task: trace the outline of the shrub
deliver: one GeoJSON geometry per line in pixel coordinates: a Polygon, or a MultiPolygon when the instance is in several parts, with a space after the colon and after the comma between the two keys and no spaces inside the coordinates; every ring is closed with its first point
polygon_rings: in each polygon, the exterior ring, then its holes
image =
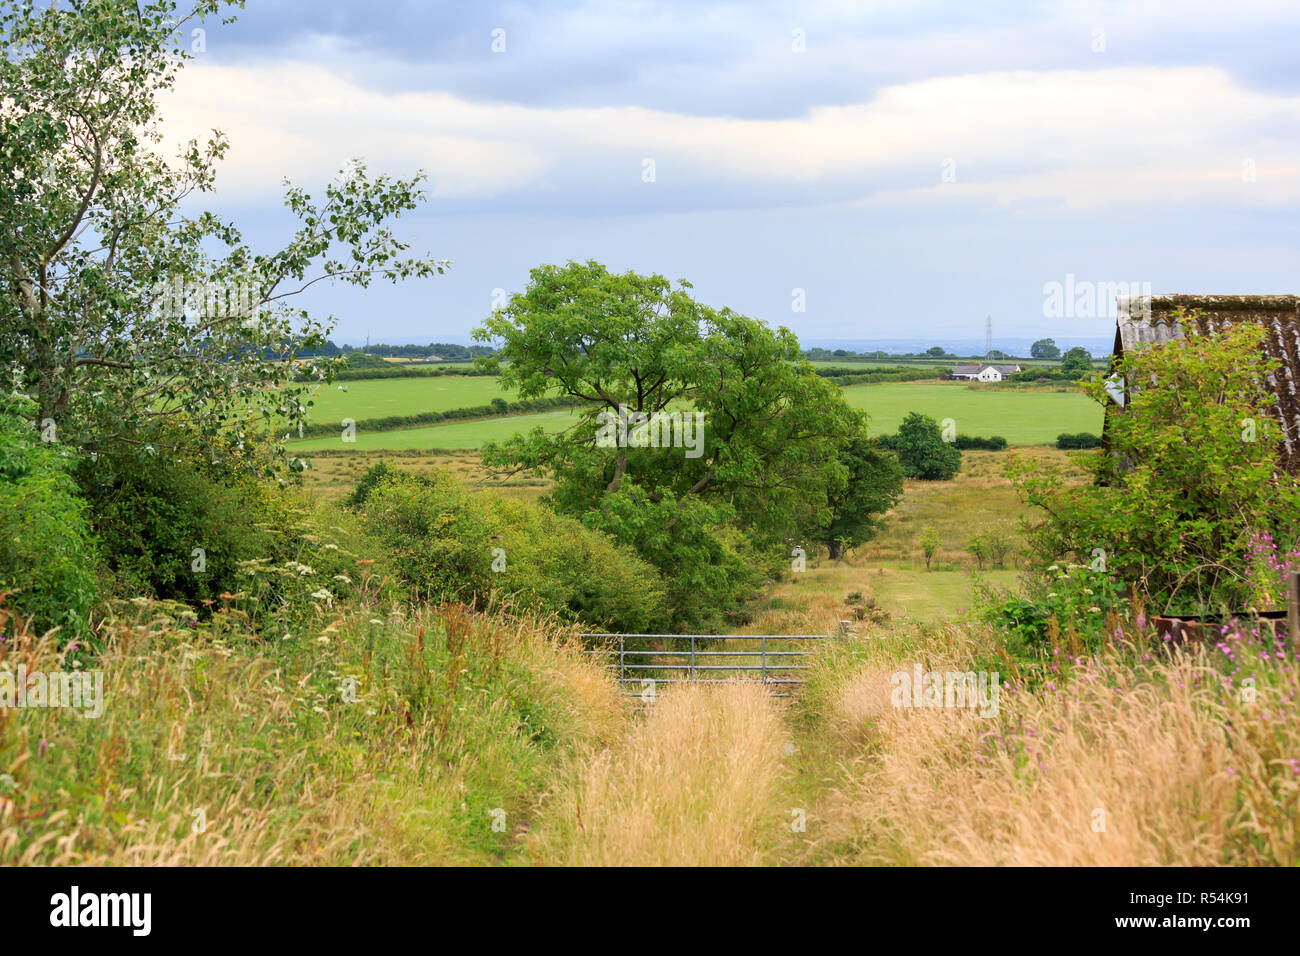
{"type": "Polygon", "coordinates": [[[1007,440],[1001,436],[994,436],[987,438],[973,436],[957,435],[954,442],[957,449],[962,450],[981,450],[1000,451],[1005,450],[1008,446],[1007,440]]]}
{"type": "Polygon", "coordinates": [[[86,503],[79,497],[57,445],[42,442],[22,414],[31,414],[35,405],[23,399],[9,398],[0,400],[0,592],[8,592],[4,607],[31,619],[31,628],[38,633],[61,626],[61,638],[67,639],[87,633],[88,615],[100,595],[95,572],[99,562],[96,544],[85,513],[86,503]]]}
{"type": "Polygon", "coordinates": [[[253,478],[220,474],[221,469],[162,451],[141,455],[132,448],[119,448],[81,463],[76,476],[92,508],[93,522],[109,568],[121,590],[194,604],[217,599],[224,592],[237,592],[239,585],[237,574],[240,562],[265,556],[272,547],[264,523],[268,490],[253,478]]]}
{"type": "Polygon", "coordinates": [[[1090,433],[1079,433],[1075,434],[1063,433],[1057,437],[1056,445],[1057,449],[1089,449],[1099,447],[1102,442],[1100,437],[1090,433]]]}
{"type": "Polygon", "coordinates": [[[654,568],[601,532],[537,506],[472,491],[446,473],[415,475],[377,464],[364,475],[351,500],[361,501],[363,526],[385,542],[398,574],[419,594],[433,600],[454,600],[483,604],[493,593],[510,598],[519,605],[557,613],[592,626],[632,632],[663,626],[667,619],[664,581],[654,568]]]}
{"type": "MultiPolygon", "coordinates": [[[[1026,530],[1036,557],[1044,566],[1069,557],[1085,562],[1100,554],[1120,580],[1144,590],[1167,612],[1198,614],[1245,608],[1252,597],[1249,576],[1252,536],[1266,533],[1285,550],[1300,539],[1300,481],[1278,469],[1280,430],[1273,416],[1276,397],[1265,385],[1277,366],[1263,351],[1261,327],[1241,322],[1210,336],[1197,335],[1126,353],[1116,365],[1116,374],[1133,384],[1126,409],[1110,414],[1111,453],[1089,462],[1098,484],[1083,488],[1067,486],[1059,468],[1013,458],[1008,471],[1027,503],[1044,508],[1044,520],[1026,530]],[[1247,441],[1244,422],[1252,426],[1247,441]]],[[[1093,398],[1106,402],[1105,382],[1088,385],[1093,398]]]]}
{"type": "Polygon", "coordinates": [[[944,441],[939,425],[933,418],[913,412],[907,415],[896,434],[881,440],[882,445],[896,452],[907,477],[925,480],[950,480],[959,472],[961,465],[961,452],[952,443],[944,441]]]}

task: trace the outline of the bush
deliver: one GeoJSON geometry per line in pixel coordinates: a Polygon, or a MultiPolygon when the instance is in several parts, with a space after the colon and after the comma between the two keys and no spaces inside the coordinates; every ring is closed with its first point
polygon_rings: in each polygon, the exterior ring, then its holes
{"type": "Polygon", "coordinates": [[[1000,436],[994,436],[987,438],[973,436],[957,435],[954,442],[957,449],[962,450],[981,450],[1000,451],[1005,450],[1008,446],[1007,440],[1000,436]]]}
{"type": "Polygon", "coordinates": [[[1063,433],[1057,437],[1056,445],[1057,449],[1089,449],[1099,447],[1102,441],[1100,437],[1090,433],[1079,433],[1075,434],[1063,433]]]}
{"type": "Polygon", "coordinates": [[[448,474],[414,475],[379,464],[366,473],[350,500],[360,502],[364,527],[386,543],[398,574],[417,594],[432,600],[455,600],[482,605],[493,593],[513,599],[518,605],[557,613],[590,626],[633,632],[664,626],[667,619],[664,583],[657,570],[602,533],[540,507],[472,491],[448,474]]]}
{"type": "Polygon", "coordinates": [[[961,465],[961,451],[952,443],[944,441],[939,424],[933,418],[913,412],[907,415],[896,434],[879,440],[881,445],[896,452],[907,477],[925,480],[950,480],[959,472],[961,465]]]}
{"type": "Polygon", "coordinates": [[[100,559],[85,512],[86,504],[76,493],[76,487],[57,445],[40,441],[31,424],[21,415],[32,414],[35,405],[21,398],[0,399],[0,592],[8,592],[3,601],[5,608],[31,619],[31,628],[38,633],[61,626],[61,636],[65,641],[88,632],[88,615],[100,595],[95,573],[100,559]]]}
{"type": "MultiPolygon", "coordinates": [[[[1278,467],[1281,432],[1275,417],[1276,397],[1266,385],[1278,365],[1264,353],[1262,327],[1242,322],[1210,336],[1189,333],[1188,338],[1125,353],[1115,370],[1131,387],[1128,406],[1109,415],[1110,455],[1093,456],[1090,462],[1097,484],[1088,488],[1067,486],[1060,468],[1035,461],[1013,461],[1008,471],[1027,503],[1043,508],[1044,520],[1029,529],[1029,542],[1042,565],[1103,558],[1111,574],[1144,592],[1166,613],[1200,615],[1247,608],[1251,598],[1252,539],[1265,533],[1285,551],[1300,541],[1300,481],[1278,467]],[[1246,440],[1244,422],[1253,429],[1246,440]]],[[[1103,381],[1089,384],[1089,393],[1100,402],[1108,401],[1103,381]]]]}
{"type": "Polygon", "coordinates": [[[239,563],[268,555],[272,545],[266,527],[268,491],[252,478],[223,476],[217,468],[159,451],[141,455],[133,448],[117,448],[80,464],[77,479],[92,508],[94,529],[101,541],[104,555],[119,590],[193,604],[216,600],[221,593],[239,590],[239,563]]]}

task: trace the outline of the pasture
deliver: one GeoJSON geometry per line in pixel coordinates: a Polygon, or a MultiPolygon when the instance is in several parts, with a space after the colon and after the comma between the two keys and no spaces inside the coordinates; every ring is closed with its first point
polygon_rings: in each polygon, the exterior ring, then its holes
{"type": "Polygon", "coordinates": [[[918,412],[940,420],[954,418],[958,434],[984,437],[1000,435],[1014,446],[1051,444],[1060,433],[1102,432],[1103,408],[1078,391],[1018,390],[984,386],[971,386],[961,382],[924,382],[851,385],[843,390],[850,405],[870,414],[869,432],[875,436],[894,432],[908,413],[918,412]]]}
{"type": "MultiPolygon", "coordinates": [[[[1080,392],[971,386],[961,382],[919,382],[856,385],[843,389],[849,404],[869,413],[871,434],[893,433],[906,415],[914,410],[941,420],[952,417],[960,434],[979,436],[1003,435],[1012,446],[1049,445],[1063,432],[1101,432],[1102,408],[1080,392]]],[[[496,376],[449,376],[443,377],[352,381],[321,387],[313,397],[313,421],[336,424],[347,418],[359,420],[486,405],[496,398],[515,400],[514,392],[502,389],[496,376]]],[[[557,432],[573,422],[573,413],[561,410],[432,425],[380,432],[358,429],[355,450],[470,449],[539,426],[557,432]]],[[[293,441],[290,448],[297,453],[341,448],[340,439],[331,437],[293,441]]]]}
{"type": "Polygon", "coordinates": [[[519,432],[525,432],[539,426],[548,431],[558,431],[572,424],[575,419],[573,410],[563,409],[557,411],[512,415],[385,431],[369,431],[363,428],[357,428],[355,443],[344,444],[339,437],[315,438],[290,441],[287,446],[292,453],[299,455],[315,451],[353,448],[359,451],[425,449],[462,449],[477,448],[489,440],[503,440],[519,432]]]}
{"type": "Polygon", "coordinates": [[[312,420],[323,423],[339,423],[345,418],[360,420],[484,405],[489,404],[495,397],[510,401],[515,397],[512,391],[503,390],[496,376],[473,376],[450,375],[425,377],[357,380],[324,385],[313,395],[312,420]]]}

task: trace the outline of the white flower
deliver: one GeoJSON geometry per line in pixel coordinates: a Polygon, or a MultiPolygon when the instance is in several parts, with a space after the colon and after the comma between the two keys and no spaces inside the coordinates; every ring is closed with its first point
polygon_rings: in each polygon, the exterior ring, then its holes
{"type": "Polygon", "coordinates": [[[320,645],[328,645],[330,641],[327,636],[322,635],[316,639],[316,643],[320,645]]]}
{"type": "Polygon", "coordinates": [[[1100,613],[1101,608],[1093,606],[1089,608],[1089,613],[1100,613]]]}
{"type": "Polygon", "coordinates": [[[1054,564],[1047,569],[1049,571],[1055,571],[1059,570],[1059,566],[1054,564]]]}
{"type": "Polygon", "coordinates": [[[314,599],[328,601],[332,601],[333,597],[332,593],[323,588],[313,592],[309,595],[314,599]]]}

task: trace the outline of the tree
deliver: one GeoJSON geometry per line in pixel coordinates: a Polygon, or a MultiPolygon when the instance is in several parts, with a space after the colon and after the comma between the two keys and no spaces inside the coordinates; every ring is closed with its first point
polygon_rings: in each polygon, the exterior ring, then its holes
{"type": "MultiPolygon", "coordinates": [[[[404,256],[407,247],[389,232],[388,221],[418,204],[420,176],[405,180],[369,176],[357,162],[316,201],[300,188],[289,188],[285,201],[300,225],[281,250],[260,254],[245,243],[234,225],[206,212],[193,213],[187,199],[210,189],[228,141],[216,130],[204,145],[192,140],[172,162],[159,155],[157,96],[170,88],[189,54],[181,43],[187,26],[228,6],[227,0],[199,0],[185,13],[172,1],[85,0],[75,4],[13,3],[0,16],[0,368],[37,401],[36,419],[62,442],[92,452],[120,442],[151,450],[150,426],[163,421],[190,446],[231,463],[258,440],[269,420],[292,429],[305,420],[314,382],[296,382],[295,354],[325,346],[327,326],[287,303],[294,294],[325,278],[357,284],[440,273],[446,262],[404,256]]],[[[305,364],[316,382],[330,378],[330,363],[313,359],[305,364]]]]}
{"type": "Polygon", "coordinates": [[[841,391],[800,358],[795,336],[724,308],[715,310],[692,299],[688,282],[673,284],[660,275],[616,274],[593,261],[533,269],[528,286],[473,332],[477,341],[500,341],[498,352],[479,361],[480,368],[500,372],[503,386],[518,390],[521,400],[559,393],[584,403],[575,426],[550,436],[540,430],[483,448],[484,461],[495,467],[534,471],[554,478],[553,505],[633,546],[669,576],[675,610],[687,615],[731,599],[742,568],[749,566],[731,529],[743,529],[747,540],[766,547],[829,521],[829,492],[847,481],[838,451],[864,428],[864,416],[848,407],[841,391]]]}
{"type": "Polygon", "coordinates": [[[1052,338],[1046,338],[1034,342],[1031,346],[1030,353],[1031,357],[1039,359],[1055,360],[1062,354],[1052,338]]]}
{"type": "Polygon", "coordinates": [[[947,354],[945,349],[941,346],[936,346],[928,349],[925,354],[933,357],[942,358],[947,354]]]}
{"type": "Polygon", "coordinates": [[[822,540],[827,544],[831,560],[838,560],[844,552],[872,539],[880,526],[880,517],[894,507],[903,492],[903,472],[895,455],[879,449],[867,437],[856,437],[841,449],[839,458],[848,470],[847,483],[829,493],[830,521],[823,531],[822,540]]]}
{"type": "Polygon", "coordinates": [[[1092,358],[1090,354],[1084,347],[1075,346],[1063,354],[1061,361],[1061,366],[1064,371],[1081,373],[1089,371],[1092,367],[1092,358]]]}
{"type": "Polygon", "coordinates": [[[983,570],[983,563],[989,557],[988,540],[984,533],[980,533],[972,536],[966,543],[964,548],[976,559],[979,570],[983,570]]]}
{"type": "Polygon", "coordinates": [[[921,547],[925,558],[927,571],[931,569],[931,562],[937,551],[941,542],[939,537],[936,531],[932,525],[927,525],[923,532],[920,541],[921,547]]]}
{"type": "Polygon", "coordinates": [[[939,424],[931,417],[914,412],[907,415],[896,434],[887,440],[887,447],[897,453],[899,461],[907,477],[925,480],[949,480],[957,474],[961,466],[961,453],[953,443],[944,441],[939,424]]]}

